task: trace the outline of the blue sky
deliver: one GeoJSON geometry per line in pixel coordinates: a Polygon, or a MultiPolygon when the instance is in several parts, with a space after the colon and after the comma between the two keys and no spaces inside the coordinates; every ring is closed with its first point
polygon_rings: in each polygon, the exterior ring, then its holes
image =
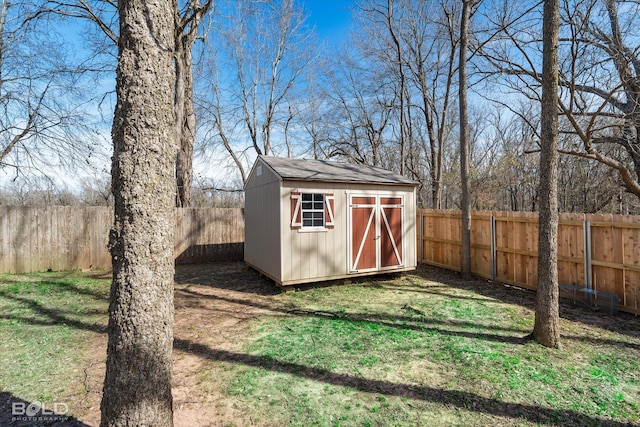
{"type": "Polygon", "coordinates": [[[305,10],[309,16],[307,21],[309,25],[316,28],[318,35],[321,40],[325,40],[330,44],[338,44],[345,40],[352,22],[351,17],[351,8],[353,4],[353,0],[302,0],[305,10]]]}
{"type": "MultiPolygon", "coordinates": [[[[308,16],[307,23],[310,27],[315,27],[319,39],[331,46],[337,46],[345,42],[352,24],[351,9],[356,0],[296,0],[297,4],[302,6],[308,16]]],[[[80,35],[82,31],[82,25],[71,21],[61,31],[74,46],[73,50],[80,54],[84,53],[85,48],[81,42],[80,35]]],[[[53,172],[58,178],[69,186],[74,187],[75,181],[68,179],[66,172],[62,171],[59,173],[53,172]]],[[[0,185],[4,184],[7,178],[6,172],[12,174],[16,171],[0,171],[0,185]]],[[[105,114],[110,114],[113,106],[103,106],[105,114]]],[[[105,84],[114,85],[115,81],[105,80],[105,84]]],[[[104,168],[108,169],[108,163],[104,168]]],[[[104,133],[108,135],[108,130],[104,133]]]]}

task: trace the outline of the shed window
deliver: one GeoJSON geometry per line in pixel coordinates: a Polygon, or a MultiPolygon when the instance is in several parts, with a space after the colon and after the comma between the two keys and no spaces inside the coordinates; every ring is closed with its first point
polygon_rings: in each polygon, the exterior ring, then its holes
{"type": "Polygon", "coordinates": [[[333,193],[301,193],[295,191],[291,193],[291,228],[300,230],[301,228],[309,231],[323,229],[334,229],[334,197],[333,193]]]}
{"type": "Polygon", "coordinates": [[[325,211],[325,203],[324,194],[316,193],[302,193],[302,202],[301,206],[302,218],[302,227],[324,227],[325,211]]]}

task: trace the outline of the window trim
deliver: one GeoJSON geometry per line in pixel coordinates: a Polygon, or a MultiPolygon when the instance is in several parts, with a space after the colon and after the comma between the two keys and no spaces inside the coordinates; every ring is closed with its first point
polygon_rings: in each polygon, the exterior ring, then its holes
{"type": "Polygon", "coordinates": [[[306,227],[302,227],[297,229],[297,232],[300,233],[321,232],[327,232],[331,229],[325,228],[327,227],[312,226],[308,226],[306,227]]]}
{"type": "Polygon", "coordinates": [[[300,212],[302,223],[302,228],[305,229],[315,228],[322,229],[326,228],[325,223],[326,209],[326,197],[324,193],[316,193],[301,193],[301,203],[300,212]],[[310,214],[312,218],[305,218],[305,213],[310,214]],[[311,221],[312,225],[305,225],[305,221],[311,221]],[[304,200],[306,196],[311,196],[311,200],[304,200]],[[304,208],[305,204],[310,204],[311,208],[304,208]],[[316,208],[315,205],[321,203],[321,208],[316,208]],[[317,214],[321,214],[319,218],[316,218],[317,214]],[[317,224],[320,220],[322,224],[317,224]],[[317,200],[318,198],[322,200],[317,200]]]}
{"type": "MultiPolygon", "coordinates": [[[[325,232],[335,227],[334,210],[335,198],[333,192],[311,191],[304,192],[299,190],[294,190],[290,193],[291,207],[291,217],[290,228],[303,232],[325,232]],[[320,195],[322,196],[323,209],[322,226],[304,226],[303,211],[302,207],[303,201],[303,194],[320,195]]],[[[305,212],[320,212],[320,209],[315,209],[304,209],[305,212]]],[[[319,203],[314,201],[312,197],[313,200],[304,202],[319,203]]]]}

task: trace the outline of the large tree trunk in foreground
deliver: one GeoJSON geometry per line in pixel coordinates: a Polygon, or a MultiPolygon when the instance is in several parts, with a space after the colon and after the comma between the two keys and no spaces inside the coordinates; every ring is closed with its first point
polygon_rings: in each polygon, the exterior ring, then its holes
{"type": "Polygon", "coordinates": [[[559,0],[545,0],[544,5],[543,38],[543,70],[542,93],[540,170],[539,239],[538,278],[536,302],[535,323],[532,335],[537,342],[545,346],[556,348],[560,347],[558,291],[557,250],[558,207],[557,195],[558,165],[557,143],[558,137],[558,57],[559,25],[559,0]]]}
{"type": "Polygon", "coordinates": [[[170,0],[124,0],[118,2],[120,22],[119,59],[117,74],[117,103],[112,133],[114,148],[112,171],[112,189],[115,200],[115,219],[110,241],[113,269],[109,313],[109,337],[107,353],[107,367],[101,407],[102,415],[101,426],[172,426],[171,357],[173,334],[173,279],[174,271],[173,248],[176,138],[175,113],[173,102],[174,82],[174,18],[175,4],[170,0]]]}

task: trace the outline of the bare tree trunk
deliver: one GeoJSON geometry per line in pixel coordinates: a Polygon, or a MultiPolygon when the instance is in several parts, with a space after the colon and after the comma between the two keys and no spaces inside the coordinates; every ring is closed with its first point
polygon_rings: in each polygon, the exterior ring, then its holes
{"type": "MultiPolygon", "coordinates": [[[[456,56],[457,45],[458,41],[454,21],[445,18],[446,25],[440,26],[441,32],[434,30],[433,38],[444,41],[437,48],[430,44],[426,49],[420,27],[433,25],[431,18],[426,18],[427,7],[417,9],[414,19],[410,20],[411,30],[408,50],[412,54],[409,69],[413,67],[416,84],[421,96],[421,104],[418,109],[422,111],[429,144],[423,143],[423,150],[429,157],[430,168],[429,173],[431,197],[431,204],[433,209],[441,209],[442,203],[442,181],[444,148],[447,135],[449,105],[455,76],[456,56]],[[437,86],[441,75],[445,75],[445,92],[440,103],[434,90],[437,86]],[[437,57],[442,58],[442,64],[430,58],[432,48],[437,50],[437,57]],[[427,81],[430,72],[432,75],[430,85],[427,81]]],[[[447,17],[453,15],[453,10],[449,12],[444,2],[439,13],[447,17]]]]}
{"type": "Polygon", "coordinates": [[[191,194],[194,148],[196,129],[196,118],[194,104],[193,61],[193,49],[202,17],[207,13],[213,0],[206,0],[202,6],[199,0],[191,0],[188,8],[184,15],[177,24],[175,36],[176,37],[175,58],[176,76],[175,93],[176,122],[179,148],[176,160],[176,184],[177,188],[176,201],[176,207],[191,207],[191,194]]]}
{"type": "Polygon", "coordinates": [[[193,95],[193,78],[192,53],[193,41],[189,35],[179,36],[176,48],[176,95],[175,104],[179,147],[176,159],[176,182],[177,186],[176,207],[189,207],[191,203],[191,190],[196,120],[193,95]]]}
{"type": "Polygon", "coordinates": [[[185,170],[184,163],[186,154],[183,149],[182,144],[183,137],[182,133],[186,107],[185,102],[185,98],[186,90],[185,85],[187,72],[185,68],[185,51],[183,43],[184,39],[181,33],[176,37],[175,54],[175,81],[174,104],[176,121],[175,125],[176,137],[176,141],[180,144],[176,155],[175,174],[176,183],[175,196],[175,207],[183,207],[185,170]]]}
{"type": "Polygon", "coordinates": [[[399,143],[400,147],[400,174],[404,176],[407,162],[407,152],[406,147],[407,143],[406,139],[406,116],[405,106],[406,88],[405,90],[406,78],[404,68],[404,61],[402,53],[402,47],[395,30],[393,21],[394,17],[393,12],[394,0],[387,0],[387,20],[388,28],[396,50],[396,58],[398,70],[398,75],[400,82],[399,96],[400,102],[399,108],[400,112],[399,125],[400,139],[399,143]]]}
{"type": "Polygon", "coordinates": [[[116,93],[117,101],[112,132],[114,147],[112,170],[112,189],[115,200],[115,219],[109,242],[113,266],[113,278],[110,295],[107,363],[101,407],[101,426],[127,426],[131,425],[172,426],[172,397],[171,393],[173,325],[173,284],[174,266],[173,255],[176,134],[173,98],[175,80],[174,59],[174,16],[176,5],[173,1],[128,0],[118,2],[120,30],[116,93]]]}
{"type": "Polygon", "coordinates": [[[284,136],[285,144],[287,147],[287,157],[290,158],[292,157],[293,151],[292,145],[290,140],[289,139],[289,128],[291,124],[291,122],[294,118],[294,115],[291,106],[291,104],[289,104],[288,109],[289,114],[286,121],[285,120],[284,131],[284,136]]]}
{"type": "Polygon", "coordinates": [[[462,252],[461,261],[461,272],[464,277],[470,277],[471,273],[471,214],[469,174],[469,145],[470,133],[468,121],[467,88],[467,77],[466,70],[468,38],[468,31],[471,9],[478,0],[463,0],[463,7],[461,16],[460,37],[459,64],[459,99],[460,121],[460,162],[461,184],[461,212],[462,210],[461,233],[462,252]]]}
{"type": "Polygon", "coordinates": [[[558,202],[557,198],[558,166],[557,144],[558,140],[558,54],[559,32],[559,0],[545,0],[543,22],[543,62],[541,124],[540,184],[538,252],[538,278],[536,302],[535,323],[532,335],[537,342],[547,347],[560,348],[558,292],[557,253],[558,202]]]}

